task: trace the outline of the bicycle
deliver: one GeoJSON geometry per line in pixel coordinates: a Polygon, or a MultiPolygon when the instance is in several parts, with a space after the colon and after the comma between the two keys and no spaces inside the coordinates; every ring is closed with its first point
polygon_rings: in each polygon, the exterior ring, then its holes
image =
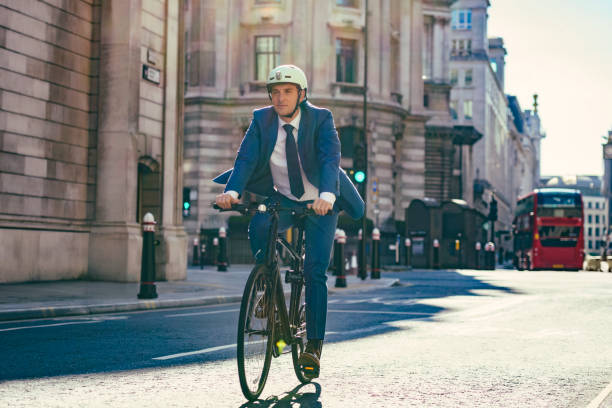
{"type": "Polygon", "coordinates": [[[298,363],[298,359],[305,346],[306,338],[305,304],[303,268],[304,260],[304,221],[306,216],[315,214],[314,210],[306,208],[282,208],[277,202],[268,206],[261,204],[255,209],[254,205],[234,204],[231,209],[225,210],[213,203],[213,208],[223,211],[237,211],[244,215],[250,214],[254,211],[268,213],[272,217],[268,238],[267,252],[263,263],[255,266],[247,279],[242,298],[238,323],[237,344],[237,359],[240,384],[244,396],[250,401],[257,399],[265,386],[272,358],[289,352],[284,350],[290,346],[295,374],[302,384],[309,383],[313,379],[305,375],[298,363]],[[294,225],[298,227],[293,246],[285,238],[277,235],[279,211],[289,211],[297,220],[294,225]],[[285,282],[291,285],[288,311],[282,284],[279,263],[278,248],[284,248],[290,260],[290,266],[285,275],[285,282]]]}

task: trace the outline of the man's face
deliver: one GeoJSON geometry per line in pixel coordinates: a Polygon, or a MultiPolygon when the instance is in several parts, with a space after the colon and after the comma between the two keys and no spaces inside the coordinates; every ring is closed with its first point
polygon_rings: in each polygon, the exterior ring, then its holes
{"type": "MultiPolygon", "coordinates": [[[[272,86],[271,91],[272,105],[279,116],[287,115],[291,114],[295,107],[298,100],[298,94],[299,94],[297,86],[293,84],[278,84],[272,86]]],[[[300,94],[300,103],[303,99],[303,93],[300,94]]]]}

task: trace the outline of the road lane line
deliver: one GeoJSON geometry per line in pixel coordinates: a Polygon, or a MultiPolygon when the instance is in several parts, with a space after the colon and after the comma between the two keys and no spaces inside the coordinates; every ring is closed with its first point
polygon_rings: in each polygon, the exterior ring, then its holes
{"type": "Polygon", "coordinates": [[[388,314],[411,315],[415,315],[424,316],[422,315],[431,316],[433,313],[417,312],[407,312],[387,311],[383,311],[361,310],[348,310],[332,309],[328,309],[328,312],[350,313],[354,313],[377,314],[388,314]]]}
{"type": "Polygon", "coordinates": [[[214,314],[231,312],[235,312],[241,310],[239,309],[229,309],[227,310],[211,311],[201,312],[185,313],[179,314],[165,315],[165,317],[177,317],[192,316],[201,315],[214,314]]]}
{"type": "Polygon", "coordinates": [[[59,323],[43,325],[29,326],[16,327],[0,329],[0,332],[8,331],[12,331],[26,329],[38,328],[49,327],[59,326],[70,325],[81,324],[100,323],[104,321],[105,320],[94,320],[90,321],[73,322],[59,323]]]}
{"type": "Polygon", "coordinates": [[[165,360],[182,357],[195,355],[208,353],[227,349],[234,348],[238,345],[235,344],[230,344],[226,345],[220,346],[204,349],[188,352],[174,354],[165,356],[157,357],[153,358],[153,360],[165,360]]]}
{"type": "Polygon", "coordinates": [[[606,388],[600,392],[600,394],[586,407],[589,408],[599,408],[601,404],[606,398],[608,395],[612,393],[612,382],[610,382],[606,388]]]}
{"type": "MultiPolygon", "coordinates": [[[[157,357],[153,358],[153,360],[165,360],[182,357],[195,355],[208,353],[227,349],[236,348],[238,344],[229,344],[227,345],[220,346],[187,352],[179,353],[165,356],[157,357]]],[[[256,341],[247,342],[247,344],[256,344],[265,342],[268,340],[260,340],[256,341]]]]}

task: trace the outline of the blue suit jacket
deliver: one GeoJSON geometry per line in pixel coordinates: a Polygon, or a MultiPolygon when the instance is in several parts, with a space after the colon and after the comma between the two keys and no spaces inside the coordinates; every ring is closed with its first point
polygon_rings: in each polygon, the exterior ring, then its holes
{"type": "MultiPolygon", "coordinates": [[[[339,209],[343,210],[354,219],[362,218],[364,210],[364,202],[345,172],[339,167],[340,157],[340,144],[330,110],[317,107],[306,101],[300,104],[301,114],[297,144],[301,163],[307,178],[321,192],[333,192],[337,198],[336,202],[339,209]]],[[[239,149],[233,169],[227,170],[212,181],[226,185],[225,191],[233,190],[241,194],[245,191],[269,197],[274,191],[272,176],[269,161],[275,146],[278,132],[278,115],[271,106],[254,111],[252,120],[239,149]]]]}

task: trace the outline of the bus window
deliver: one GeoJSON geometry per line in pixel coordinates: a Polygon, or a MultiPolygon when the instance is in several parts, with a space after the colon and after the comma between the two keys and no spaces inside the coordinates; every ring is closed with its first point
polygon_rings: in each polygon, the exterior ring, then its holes
{"type": "Polygon", "coordinates": [[[564,226],[542,226],[537,229],[542,247],[575,247],[580,233],[580,227],[564,226]]]}

